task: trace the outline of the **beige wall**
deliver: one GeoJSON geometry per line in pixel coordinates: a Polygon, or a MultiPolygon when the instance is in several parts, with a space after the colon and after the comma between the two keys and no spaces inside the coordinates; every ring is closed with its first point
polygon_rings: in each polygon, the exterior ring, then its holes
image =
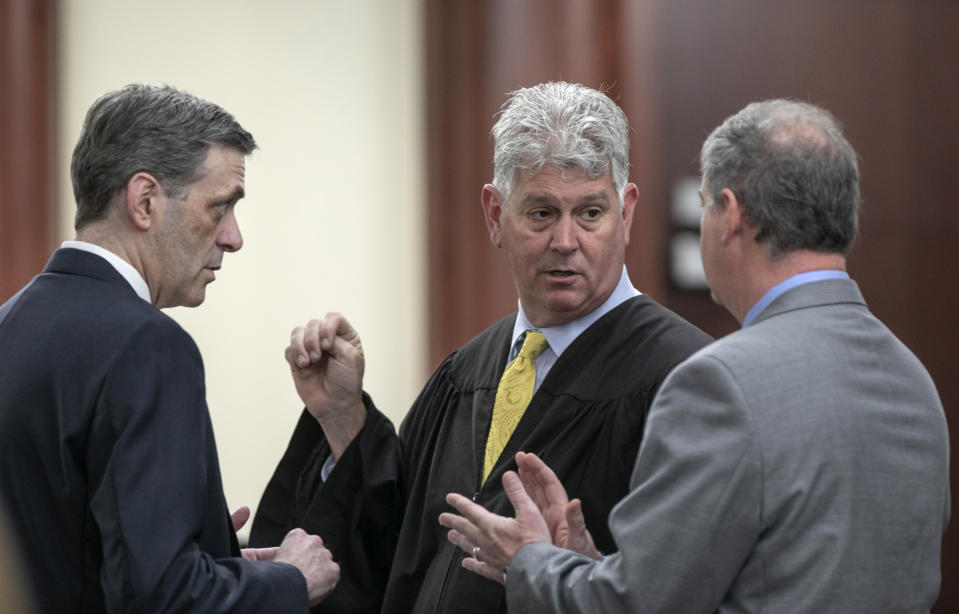
{"type": "Polygon", "coordinates": [[[69,158],[87,107],[100,94],[132,82],[171,84],[222,105],[253,133],[261,148],[247,161],[247,196],[236,209],[245,244],[240,252],[228,255],[201,308],[168,310],[193,336],[203,353],[207,379],[207,398],[214,424],[228,504],[255,506],[301,411],[282,354],[292,327],[333,309],[348,315],[361,333],[367,358],[366,388],[395,422],[403,415],[425,378],[424,264],[425,216],[420,9],[418,0],[274,0],[270,2],[231,0],[182,1],[65,0],[61,5],[59,44],[59,179],[59,239],[72,238],[73,200],[69,185],[69,158]]]}

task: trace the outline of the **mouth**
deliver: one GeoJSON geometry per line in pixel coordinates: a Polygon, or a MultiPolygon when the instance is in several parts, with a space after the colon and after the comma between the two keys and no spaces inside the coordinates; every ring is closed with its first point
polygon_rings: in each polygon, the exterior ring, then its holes
{"type": "Polygon", "coordinates": [[[551,269],[545,271],[546,278],[551,282],[561,284],[571,282],[578,274],[578,272],[567,269],[551,269]]]}

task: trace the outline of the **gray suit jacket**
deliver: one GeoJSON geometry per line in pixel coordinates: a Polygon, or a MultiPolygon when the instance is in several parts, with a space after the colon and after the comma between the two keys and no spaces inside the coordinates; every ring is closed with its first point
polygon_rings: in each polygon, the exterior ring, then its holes
{"type": "Polygon", "coordinates": [[[653,405],[627,497],[610,513],[609,526],[621,551],[598,563],[542,542],[522,549],[511,564],[507,590],[510,612],[928,612],[939,591],[941,538],[949,516],[948,437],[943,409],[933,382],[916,357],[869,311],[854,281],[831,280],[802,285],[779,296],[747,327],[699,351],[670,374],[653,405]]]}

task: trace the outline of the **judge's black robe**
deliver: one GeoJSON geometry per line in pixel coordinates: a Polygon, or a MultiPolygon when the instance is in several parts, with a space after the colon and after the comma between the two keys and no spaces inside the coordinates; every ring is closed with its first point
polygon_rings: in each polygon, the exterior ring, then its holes
{"type": "Polygon", "coordinates": [[[608,553],[616,548],[605,522],[612,507],[625,496],[650,404],[661,382],[675,365],[712,340],[707,335],[642,294],[616,307],[579,335],[554,364],[532,400],[487,481],[480,485],[485,446],[498,382],[505,366],[516,315],[505,317],[445,359],[431,377],[401,425],[398,439],[389,421],[365,395],[368,416],[364,427],[344,453],[324,484],[319,472],[330,450],[317,421],[304,411],[281,461],[262,498],[251,534],[251,546],[278,544],[287,531],[296,526],[320,535],[341,567],[341,580],[332,594],[313,611],[320,612],[424,612],[475,613],[506,612],[504,587],[460,567],[464,554],[446,540],[446,529],[437,523],[440,512],[453,510],[443,500],[448,492],[464,493],[492,512],[509,516],[514,512],[500,484],[504,471],[515,468],[516,451],[535,452],[556,472],[572,498],[581,497],[587,526],[600,550],[608,553]]]}

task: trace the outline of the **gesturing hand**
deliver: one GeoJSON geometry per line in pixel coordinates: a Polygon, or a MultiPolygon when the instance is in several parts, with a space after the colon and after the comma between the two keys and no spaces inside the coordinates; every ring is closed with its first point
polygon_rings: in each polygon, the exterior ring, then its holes
{"type": "Polygon", "coordinates": [[[292,331],[289,345],[285,351],[285,358],[290,366],[296,390],[309,412],[319,421],[330,444],[334,456],[337,460],[365,422],[365,408],[362,402],[362,382],[365,365],[363,350],[359,335],[348,321],[340,314],[331,312],[322,318],[312,320],[304,327],[297,327],[292,331]]]}
{"type": "Polygon", "coordinates": [[[453,493],[447,495],[446,499],[462,516],[450,513],[442,513],[439,518],[440,524],[451,529],[448,533],[448,540],[472,556],[463,560],[462,567],[503,584],[503,571],[520,549],[530,543],[550,540],[549,531],[545,520],[534,502],[524,489],[519,477],[515,472],[509,471],[504,474],[502,482],[506,493],[515,510],[515,518],[509,518],[493,514],[463,496],[453,493]]]}
{"type": "Polygon", "coordinates": [[[365,365],[362,344],[358,334],[346,318],[340,314],[330,312],[322,318],[312,320],[305,326],[295,328],[291,334],[290,343],[285,352],[285,358],[290,366],[297,391],[306,406],[313,415],[321,420],[328,412],[347,411],[361,399],[362,380],[365,365]]]}
{"type": "Polygon", "coordinates": [[[515,456],[520,477],[527,492],[545,518],[554,545],[572,550],[596,560],[602,560],[602,554],[596,549],[593,540],[586,527],[582,511],[582,504],[579,499],[569,500],[567,492],[553,471],[536,454],[520,452],[515,456]]]}

